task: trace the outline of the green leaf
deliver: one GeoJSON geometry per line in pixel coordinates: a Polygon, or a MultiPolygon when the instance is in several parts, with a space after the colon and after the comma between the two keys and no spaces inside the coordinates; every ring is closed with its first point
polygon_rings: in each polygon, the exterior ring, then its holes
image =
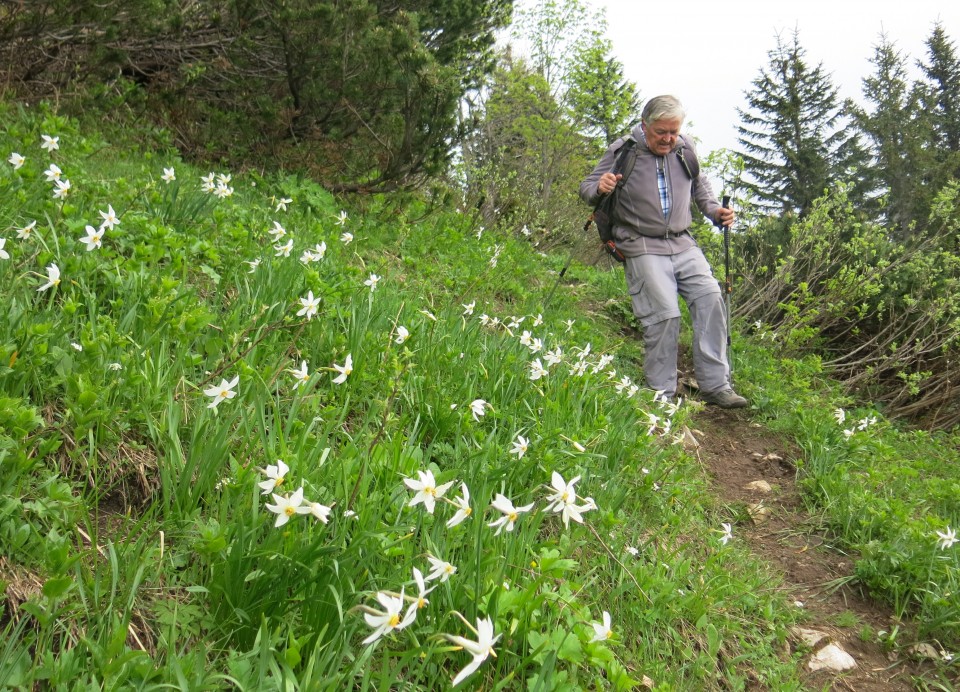
{"type": "Polygon", "coordinates": [[[55,577],[47,580],[42,587],[42,592],[44,596],[51,599],[55,599],[59,598],[67,592],[74,583],[73,577],[55,577]]]}

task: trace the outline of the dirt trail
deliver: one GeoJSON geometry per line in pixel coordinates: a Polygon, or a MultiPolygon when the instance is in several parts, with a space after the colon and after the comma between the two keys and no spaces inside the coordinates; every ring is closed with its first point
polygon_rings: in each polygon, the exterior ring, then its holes
{"type": "Polygon", "coordinates": [[[789,600],[801,602],[808,618],[804,626],[824,633],[857,661],[857,667],[847,672],[809,672],[804,658],[805,681],[810,689],[851,690],[866,692],[915,689],[912,677],[923,673],[919,663],[888,654],[876,642],[876,632],[898,625],[890,609],[842,581],[853,573],[854,557],[830,547],[828,534],[820,529],[817,519],[806,511],[796,483],[795,462],[802,454],[793,443],[750,421],[747,413],[707,407],[692,418],[691,428],[700,446],[696,452],[719,499],[731,507],[731,515],[744,518],[734,525],[734,535],[781,574],[789,600]],[[773,488],[769,491],[745,487],[762,479],[773,488]],[[868,629],[875,634],[864,641],[860,634],[868,629]]]}

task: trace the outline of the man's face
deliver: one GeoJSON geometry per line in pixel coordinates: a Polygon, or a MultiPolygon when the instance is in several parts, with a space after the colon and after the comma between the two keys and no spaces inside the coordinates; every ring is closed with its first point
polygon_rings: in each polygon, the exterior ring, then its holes
{"type": "Polygon", "coordinates": [[[655,154],[660,156],[664,156],[670,153],[675,147],[682,122],[678,119],[663,119],[654,122],[649,125],[643,123],[642,128],[646,138],[648,148],[655,154]]]}

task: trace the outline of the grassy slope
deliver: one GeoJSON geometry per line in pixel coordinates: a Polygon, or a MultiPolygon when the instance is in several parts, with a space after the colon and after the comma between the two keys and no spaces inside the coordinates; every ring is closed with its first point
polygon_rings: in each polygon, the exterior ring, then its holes
{"type": "MultiPolygon", "coordinates": [[[[391,680],[436,687],[470,662],[442,634],[473,636],[466,624],[488,616],[502,638],[466,686],[627,687],[647,676],[662,688],[743,687],[752,676],[778,690],[797,686],[794,668],[779,656],[794,610],[781,602],[767,573],[733,541],[722,544],[720,523],[693,462],[672,439],[687,413],[672,414],[620,381],[637,375],[637,351],[595,307],[621,295],[616,276],[583,270],[542,309],[559,261],[533,253],[529,241],[479,230],[465,214],[422,211],[422,204],[394,198],[365,203],[338,226],[339,202],[309,181],[234,175],[234,195],[221,200],[199,190],[200,171],[178,162],[174,151],[146,151],[45,111],[5,108],[3,146],[28,158],[22,169],[4,168],[0,209],[10,260],[0,260],[0,459],[0,577],[8,583],[0,684],[93,682],[117,685],[231,685],[257,690],[292,683],[307,687],[384,686],[391,680]],[[378,608],[377,591],[416,593],[413,570],[430,571],[429,554],[450,561],[458,571],[435,588],[411,625],[367,646],[362,608],[378,608]],[[291,467],[278,496],[302,487],[307,498],[333,508],[328,525],[302,514],[278,529],[258,484],[279,458],[291,467]],[[445,527],[455,509],[442,498],[430,515],[403,481],[429,469],[453,499],[468,485],[473,515],[457,527],[445,527]],[[590,495],[598,506],[568,527],[545,508],[552,472],[577,482],[578,502],[590,495]],[[77,240],[110,204],[122,219],[97,251],[87,252],[77,240]],[[494,535],[496,492],[533,509],[519,516],[515,530],[494,535]],[[43,172],[53,160],[75,187],[65,203],[53,200],[43,172]],[[236,376],[237,395],[211,410],[202,389],[236,376]],[[294,241],[290,257],[276,256],[269,232],[276,220],[294,241]],[[563,361],[532,382],[531,361],[559,348],[563,361]],[[37,292],[48,264],[58,264],[64,277],[56,289],[37,292]],[[323,300],[310,321],[296,314],[308,290],[323,300]],[[614,638],[591,642],[604,610],[611,614],[614,638]],[[61,149],[49,153],[38,148],[41,133],[61,136],[61,149]],[[324,259],[304,265],[299,254],[323,241],[324,259]],[[349,353],[355,368],[341,385],[332,381],[349,353]],[[545,342],[536,355],[520,338],[525,329],[545,342]],[[298,387],[292,371],[306,360],[310,381],[298,387]],[[30,240],[16,240],[14,229],[39,221],[30,240]],[[530,440],[523,457],[513,451],[519,434],[530,440]],[[482,417],[470,413],[477,398],[490,403],[482,417]],[[159,180],[167,166],[176,166],[176,183],[159,180]],[[365,283],[373,273],[381,277],[374,292],[365,283]],[[411,337],[396,343],[401,324],[411,337]]],[[[801,363],[789,381],[770,381],[767,350],[743,352],[742,380],[754,383],[759,415],[795,422],[801,442],[829,437],[830,406],[819,405],[820,418],[798,416],[789,399],[806,392],[801,363]]],[[[813,490],[828,488],[827,469],[813,490]]]]}

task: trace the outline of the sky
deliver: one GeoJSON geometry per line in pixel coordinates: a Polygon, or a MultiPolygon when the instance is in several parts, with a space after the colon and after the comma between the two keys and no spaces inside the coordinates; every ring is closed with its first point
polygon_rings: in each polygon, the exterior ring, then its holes
{"type": "MultiPolygon", "coordinates": [[[[746,109],[745,94],[767,64],[778,34],[789,44],[795,29],[810,65],[822,64],[841,97],[863,102],[862,79],[874,73],[869,61],[883,32],[908,59],[911,66],[928,55],[924,44],[938,19],[960,53],[960,3],[949,0],[728,0],[721,2],[691,0],[681,3],[647,2],[643,0],[587,0],[593,8],[604,9],[615,56],[624,64],[626,78],[636,83],[642,101],[659,94],[670,93],[681,99],[688,113],[685,129],[699,139],[701,152],[721,148],[738,149],[736,128],[740,121],[736,108],[746,109]]],[[[910,78],[920,76],[915,68],[910,78]]]]}

